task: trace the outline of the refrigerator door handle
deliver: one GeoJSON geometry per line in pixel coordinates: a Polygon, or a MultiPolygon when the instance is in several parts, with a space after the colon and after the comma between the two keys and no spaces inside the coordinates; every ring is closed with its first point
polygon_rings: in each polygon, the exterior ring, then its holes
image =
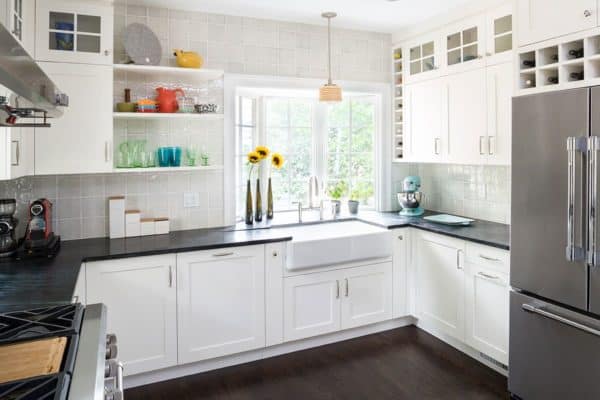
{"type": "Polygon", "coordinates": [[[588,175],[589,179],[588,190],[588,210],[589,214],[588,221],[588,238],[587,263],[593,267],[596,267],[598,258],[596,246],[597,226],[596,218],[597,202],[597,189],[598,167],[598,150],[600,150],[600,138],[596,136],[592,136],[588,138],[588,175]]]}
{"type": "Polygon", "coordinates": [[[566,257],[567,261],[582,261],[586,259],[583,247],[578,247],[575,243],[576,239],[575,220],[576,178],[576,152],[587,152],[587,138],[567,137],[568,166],[568,193],[567,216],[567,236],[566,257]]]}
{"type": "Polygon", "coordinates": [[[593,328],[583,324],[564,317],[550,312],[541,308],[526,303],[522,305],[522,309],[528,312],[534,313],[539,315],[556,321],[599,337],[600,337],[600,330],[593,328]]]}

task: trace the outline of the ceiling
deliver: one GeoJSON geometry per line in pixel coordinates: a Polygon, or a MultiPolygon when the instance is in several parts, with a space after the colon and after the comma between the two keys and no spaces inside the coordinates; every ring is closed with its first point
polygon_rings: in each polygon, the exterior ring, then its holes
{"type": "MultiPolygon", "coordinates": [[[[392,2],[385,0],[170,0],[168,4],[170,9],[176,9],[241,16],[316,24],[325,24],[320,14],[325,11],[334,11],[338,13],[338,17],[333,20],[334,27],[392,33],[405,29],[428,19],[455,9],[474,0],[396,0],[392,2]]],[[[163,0],[115,0],[115,2],[164,8],[167,3],[163,0]]]]}

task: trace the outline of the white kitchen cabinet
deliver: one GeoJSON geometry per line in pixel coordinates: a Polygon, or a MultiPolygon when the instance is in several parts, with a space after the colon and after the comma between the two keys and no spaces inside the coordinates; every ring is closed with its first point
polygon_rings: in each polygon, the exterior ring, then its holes
{"type": "Polygon", "coordinates": [[[511,1],[486,13],[486,65],[494,65],[499,63],[510,62],[512,59],[512,50],[514,46],[513,41],[513,5],[511,1]]]}
{"type": "Polygon", "coordinates": [[[415,82],[429,79],[440,76],[441,71],[439,67],[441,65],[440,60],[440,37],[437,32],[433,32],[410,41],[405,44],[404,49],[403,74],[405,82],[415,82]]]}
{"type": "Polygon", "coordinates": [[[50,61],[76,63],[113,65],[113,5],[108,2],[102,1],[36,0],[36,48],[35,59],[41,61],[50,61]]]}
{"type": "Polygon", "coordinates": [[[464,297],[465,293],[464,254],[464,243],[459,240],[426,232],[415,232],[414,265],[416,277],[416,313],[418,318],[434,329],[460,340],[464,340],[464,297]]]}
{"type": "Polygon", "coordinates": [[[392,262],[353,268],[344,271],[344,292],[341,304],[341,328],[346,329],[375,323],[387,320],[392,318],[392,290],[393,286],[392,273],[392,262]]]}
{"type": "Polygon", "coordinates": [[[402,228],[404,229],[397,229],[393,231],[393,269],[392,273],[393,279],[393,303],[392,310],[393,318],[399,318],[409,315],[408,281],[409,251],[410,229],[402,228]]]}
{"type": "Polygon", "coordinates": [[[486,74],[485,67],[447,76],[448,138],[449,142],[448,149],[448,160],[453,163],[478,164],[485,162],[487,153],[485,148],[487,140],[486,133],[486,74]]]}
{"type": "Polygon", "coordinates": [[[383,321],[392,318],[392,293],[393,287],[391,262],[376,264],[288,277],[284,279],[284,341],[296,340],[383,321]]]}
{"type": "Polygon", "coordinates": [[[162,255],[158,256],[142,257],[86,263],[86,304],[104,303],[108,310],[107,329],[118,336],[119,358],[124,364],[127,376],[177,365],[177,323],[176,260],[174,255],[162,255]]]}
{"type": "Polygon", "coordinates": [[[408,161],[421,162],[441,162],[446,159],[447,147],[447,136],[443,135],[442,123],[446,105],[445,100],[445,78],[439,78],[426,81],[405,85],[404,89],[405,95],[404,105],[405,115],[404,120],[405,142],[406,148],[405,153],[408,161]]]}
{"type": "Polygon", "coordinates": [[[26,50],[33,57],[34,44],[35,18],[35,2],[28,0],[0,0],[0,21],[13,36],[26,50]]]}
{"type": "Polygon", "coordinates": [[[284,341],[290,341],[338,331],[341,327],[341,312],[340,305],[342,293],[342,277],[339,271],[327,271],[329,272],[315,273],[284,278],[284,341]]]}
{"type": "Polygon", "coordinates": [[[517,20],[518,36],[517,38],[519,46],[523,46],[568,34],[596,27],[598,24],[598,9],[596,0],[517,0],[517,20]]]}
{"type": "Polygon", "coordinates": [[[3,155],[0,167],[0,180],[10,180],[29,175],[33,175],[34,128],[16,128],[0,128],[0,154],[3,155]]]}
{"type": "Polygon", "coordinates": [[[487,105],[487,139],[482,148],[486,154],[487,163],[494,165],[510,165],[511,155],[512,115],[512,99],[514,88],[513,75],[514,77],[514,70],[511,62],[486,67],[487,105]]]}
{"type": "Polygon", "coordinates": [[[479,265],[467,263],[465,303],[465,340],[467,344],[500,362],[508,366],[509,315],[509,281],[507,273],[489,269],[479,265]]]}
{"type": "Polygon", "coordinates": [[[459,22],[452,25],[444,30],[443,38],[444,37],[445,65],[447,73],[453,73],[481,67],[485,64],[484,56],[486,44],[485,27],[485,15],[477,15],[477,16],[464,19],[459,22]]]}
{"type": "Polygon", "coordinates": [[[107,66],[44,62],[39,62],[40,66],[61,90],[69,95],[69,106],[64,108],[64,114],[59,118],[50,120],[51,128],[35,129],[35,175],[41,175],[95,173],[112,172],[112,156],[113,123],[112,116],[113,87],[112,78],[112,67],[107,66]]]}
{"type": "Polygon", "coordinates": [[[177,254],[178,290],[177,296],[178,312],[179,364],[194,362],[260,348],[265,346],[265,265],[264,246],[248,246],[177,254]]]}

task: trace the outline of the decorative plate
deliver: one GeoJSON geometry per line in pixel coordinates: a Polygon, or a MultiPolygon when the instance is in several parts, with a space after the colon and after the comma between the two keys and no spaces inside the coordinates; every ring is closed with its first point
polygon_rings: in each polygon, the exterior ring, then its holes
{"type": "Polygon", "coordinates": [[[467,226],[474,222],[475,220],[447,214],[439,214],[437,215],[427,216],[423,218],[428,221],[442,224],[449,225],[467,226]]]}
{"type": "Polygon", "coordinates": [[[144,65],[160,65],[162,50],[159,40],[152,30],[145,25],[140,23],[132,23],[126,27],[124,34],[124,47],[129,57],[135,64],[144,65]]]}

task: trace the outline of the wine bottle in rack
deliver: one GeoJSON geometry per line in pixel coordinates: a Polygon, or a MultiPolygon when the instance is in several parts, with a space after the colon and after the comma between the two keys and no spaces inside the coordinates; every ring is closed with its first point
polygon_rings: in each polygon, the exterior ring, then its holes
{"type": "Polygon", "coordinates": [[[523,60],[522,63],[523,66],[528,68],[532,68],[535,67],[535,60],[523,60]]]}
{"type": "Polygon", "coordinates": [[[570,50],[568,54],[573,58],[582,58],[583,56],[583,48],[579,48],[581,49],[574,49],[570,50]]]}
{"type": "Polygon", "coordinates": [[[535,87],[535,81],[532,79],[528,79],[524,81],[524,85],[526,89],[527,88],[535,87]]]}
{"type": "Polygon", "coordinates": [[[559,80],[557,76],[551,76],[547,78],[548,83],[553,84],[558,84],[559,80]]]}
{"type": "Polygon", "coordinates": [[[552,62],[558,62],[559,58],[558,54],[553,54],[550,58],[552,62]]]}
{"type": "Polygon", "coordinates": [[[573,72],[569,75],[572,80],[583,80],[584,78],[584,72],[582,71],[580,72],[573,72]]]}

